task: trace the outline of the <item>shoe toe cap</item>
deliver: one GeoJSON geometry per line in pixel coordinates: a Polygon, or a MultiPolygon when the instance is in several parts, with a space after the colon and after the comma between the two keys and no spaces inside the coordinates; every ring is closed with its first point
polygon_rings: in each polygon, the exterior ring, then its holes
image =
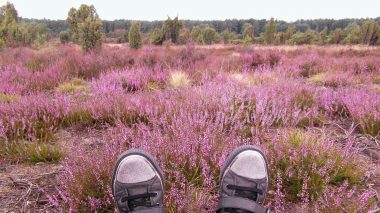
{"type": "Polygon", "coordinates": [[[236,157],[230,168],[234,173],[240,176],[252,179],[261,179],[266,177],[267,175],[266,167],[266,163],[264,158],[262,154],[257,151],[251,150],[246,150],[236,156],[236,157]]]}
{"type": "Polygon", "coordinates": [[[146,181],[151,179],[156,176],[156,173],[151,164],[147,159],[142,156],[133,155],[127,157],[120,162],[117,172],[116,176],[116,180],[121,183],[137,183],[146,181]]]}

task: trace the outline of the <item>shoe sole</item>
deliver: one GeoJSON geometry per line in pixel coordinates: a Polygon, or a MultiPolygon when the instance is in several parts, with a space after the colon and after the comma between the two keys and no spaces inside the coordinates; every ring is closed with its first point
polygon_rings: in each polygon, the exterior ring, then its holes
{"type": "Polygon", "coordinates": [[[251,150],[259,152],[263,157],[264,158],[267,174],[267,182],[268,182],[267,186],[265,190],[265,193],[263,201],[265,200],[270,182],[269,174],[268,163],[267,159],[263,151],[259,148],[255,146],[251,145],[243,145],[233,150],[235,151],[231,152],[225,161],[221,169],[220,180],[220,189],[222,192],[222,185],[221,183],[226,170],[227,170],[230,165],[232,162],[236,157],[236,156],[244,151],[251,150]]]}
{"type": "Polygon", "coordinates": [[[163,192],[164,194],[164,179],[163,172],[162,170],[153,156],[147,152],[143,150],[139,149],[131,149],[124,152],[119,156],[116,164],[114,168],[112,179],[112,192],[113,196],[115,194],[114,189],[114,184],[116,176],[117,171],[120,164],[123,159],[131,155],[138,155],[143,157],[147,159],[153,166],[155,170],[156,170],[160,177],[162,182],[162,186],[163,192]]]}

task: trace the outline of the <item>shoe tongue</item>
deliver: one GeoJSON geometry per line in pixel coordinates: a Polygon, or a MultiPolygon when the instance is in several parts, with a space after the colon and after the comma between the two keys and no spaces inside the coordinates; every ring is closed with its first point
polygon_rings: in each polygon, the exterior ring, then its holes
{"type": "Polygon", "coordinates": [[[128,194],[133,196],[134,195],[143,194],[147,193],[147,188],[145,187],[135,187],[137,188],[132,188],[128,189],[128,194]]]}

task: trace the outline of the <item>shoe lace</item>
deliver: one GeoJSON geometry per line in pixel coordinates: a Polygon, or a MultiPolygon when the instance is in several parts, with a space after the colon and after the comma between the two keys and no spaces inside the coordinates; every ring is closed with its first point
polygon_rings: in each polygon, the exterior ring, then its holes
{"type": "Polygon", "coordinates": [[[249,199],[255,201],[257,201],[258,194],[263,194],[263,192],[262,190],[257,188],[257,183],[255,183],[255,187],[247,187],[235,185],[231,184],[227,185],[227,189],[234,190],[235,190],[235,196],[236,196],[249,199]]]}
{"type": "Polygon", "coordinates": [[[158,204],[151,204],[150,198],[153,197],[157,196],[157,193],[144,193],[142,194],[132,195],[123,197],[121,200],[121,202],[128,202],[128,207],[132,212],[136,207],[140,206],[147,207],[152,207],[160,205],[158,204]]]}
{"type": "MultiPolygon", "coordinates": [[[[255,183],[255,187],[247,187],[230,184],[226,186],[228,188],[226,189],[235,190],[235,196],[236,196],[249,199],[255,201],[257,201],[258,194],[263,194],[263,191],[257,188],[257,183],[255,183]]],[[[250,213],[252,212],[244,210],[238,209],[230,208],[226,208],[222,210],[221,209],[220,213],[250,213]]]]}

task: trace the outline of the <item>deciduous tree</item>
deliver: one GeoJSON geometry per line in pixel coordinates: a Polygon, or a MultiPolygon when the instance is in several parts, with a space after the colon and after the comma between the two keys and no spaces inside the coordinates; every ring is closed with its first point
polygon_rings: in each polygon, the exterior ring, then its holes
{"type": "Polygon", "coordinates": [[[73,40],[81,45],[83,50],[87,52],[93,49],[95,49],[101,46],[102,42],[103,33],[102,28],[102,24],[101,20],[98,15],[94,6],[92,5],[88,5],[82,4],[79,9],[71,8],[68,13],[67,22],[70,24],[73,35],[73,40]]]}
{"type": "Polygon", "coordinates": [[[361,27],[361,40],[363,44],[374,45],[376,44],[378,39],[379,39],[380,33],[380,28],[376,21],[372,20],[368,20],[364,22],[361,27]]]}
{"type": "Polygon", "coordinates": [[[88,17],[84,22],[79,24],[79,41],[82,48],[85,52],[90,52],[88,51],[93,50],[101,47],[103,34],[102,31],[102,27],[100,19],[96,19],[94,20],[90,17],[88,17]]]}
{"type": "Polygon", "coordinates": [[[205,27],[207,28],[203,29],[202,36],[203,34],[203,39],[204,43],[209,45],[215,42],[216,41],[216,37],[217,33],[216,33],[215,29],[214,29],[210,27],[205,27]]]}
{"type": "Polygon", "coordinates": [[[345,44],[358,44],[360,43],[361,35],[361,31],[360,26],[355,23],[351,23],[344,29],[346,36],[342,43],[345,44]]]}

